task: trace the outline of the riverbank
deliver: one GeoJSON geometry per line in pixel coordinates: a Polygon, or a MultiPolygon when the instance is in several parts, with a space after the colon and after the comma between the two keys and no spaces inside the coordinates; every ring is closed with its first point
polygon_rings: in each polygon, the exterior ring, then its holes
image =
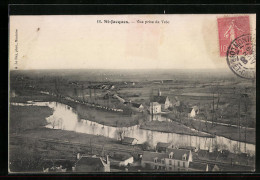
{"type": "Polygon", "coordinates": [[[31,139],[50,139],[60,141],[83,144],[84,145],[95,144],[102,147],[102,146],[106,147],[111,145],[111,147],[118,148],[122,148],[126,145],[122,145],[119,141],[115,139],[102,136],[75,132],[71,131],[66,131],[57,129],[53,129],[45,128],[46,123],[46,118],[52,115],[53,111],[51,108],[44,106],[15,106],[11,105],[10,112],[11,113],[10,120],[10,137],[21,137],[31,139]],[[16,132],[15,124],[20,130],[16,132]]]}
{"type": "Polygon", "coordinates": [[[256,143],[255,134],[255,129],[247,129],[246,132],[244,128],[243,128],[240,129],[240,137],[239,134],[239,129],[235,127],[231,127],[222,125],[213,125],[213,127],[211,123],[202,122],[198,121],[192,119],[184,118],[180,120],[176,120],[172,114],[168,114],[165,116],[176,122],[178,122],[188,127],[194,128],[195,129],[199,131],[205,132],[213,135],[222,136],[229,139],[247,143],[254,144],[256,143]]]}
{"type": "Polygon", "coordinates": [[[147,121],[149,122],[145,122],[140,125],[140,128],[143,129],[149,130],[162,132],[169,133],[174,133],[183,135],[187,135],[203,137],[211,138],[215,137],[213,135],[201,132],[199,132],[192,130],[188,127],[183,125],[183,124],[173,121],[172,122],[164,121],[147,121]]]}
{"type": "Polygon", "coordinates": [[[24,94],[22,96],[18,96],[13,98],[10,98],[10,102],[25,103],[28,101],[50,102],[57,102],[68,105],[69,106],[73,108],[81,119],[84,119],[99,123],[100,124],[115,127],[128,127],[132,126],[137,125],[139,124],[142,118],[142,114],[141,113],[137,113],[133,115],[129,116],[130,115],[125,115],[121,112],[110,111],[105,109],[101,108],[94,107],[87,104],[84,104],[64,99],[60,98],[58,98],[55,96],[39,93],[32,90],[28,90],[30,91],[23,91],[24,94]]]}
{"type": "Polygon", "coordinates": [[[184,118],[180,121],[175,119],[172,114],[164,115],[174,121],[172,122],[146,121],[145,120],[144,114],[140,113],[130,116],[125,115],[121,112],[117,112],[106,110],[102,108],[93,107],[89,105],[84,104],[68,100],[49,95],[40,94],[36,92],[30,94],[28,92],[27,95],[21,97],[11,98],[11,102],[41,101],[54,101],[65,104],[73,108],[81,119],[84,119],[99,123],[100,124],[115,127],[129,127],[140,124],[140,128],[150,130],[161,132],[173,133],[205,137],[213,137],[216,135],[225,137],[229,139],[248,143],[255,144],[255,129],[248,129],[245,133],[245,129],[241,129],[239,138],[238,128],[221,125],[216,125],[212,126],[212,124],[198,121],[192,119],[184,118]],[[190,128],[200,131],[201,132],[192,131],[190,128]]]}
{"type": "MultiPolygon", "coordinates": [[[[207,134],[203,132],[199,132],[192,130],[188,127],[183,125],[183,124],[176,122],[170,122],[148,121],[142,121],[142,113],[140,113],[130,116],[125,116],[120,112],[115,112],[107,111],[101,108],[100,109],[76,102],[58,98],[56,98],[55,101],[60,103],[65,104],[73,108],[77,113],[80,118],[80,119],[84,119],[99,123],[100,124],[115,127],[130,127],[136,125],[141,124],[139,128],[149,130],[160,132],[170,133],[174,133],[184,135],[190,135],[195,136],[206,137],[211,138],[215,136],[208,134],[207,134]]],[[[50,100],[55,100],[52,96],[48,98],[49,95],[46,95],[46,97],[40,97],[35,98],[39,101],[40,99],[43,100],[49,99],[50,100]]]]}
{"type": "Polygon", "coordinates": [[[103,125],[115,127],[130,127],[136,125],[140,123],[139,119],[141,118],[142,114],[138,113],[130,116],[129,115],[125,115],[121,112],[118,112],[106,110],[102,108],[95,107],[88,105],[63,99],[58,99],[57,102],[68,105],[69,106],[73,108],[77,113],[80,119],[83,119],[95,122],[103,125]]]}

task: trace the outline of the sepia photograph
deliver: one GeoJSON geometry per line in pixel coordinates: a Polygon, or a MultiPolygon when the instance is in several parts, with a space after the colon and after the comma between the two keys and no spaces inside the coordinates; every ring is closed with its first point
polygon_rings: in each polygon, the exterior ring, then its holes
{"type": "Polygon", "coordinates": [[[86,173],[183,173],[205,172],[209,173],[230,172],[255,172],[256,138],[256,14],[166,14],[162,14],[80,15],[9,15],[9,104],[8,137],[8,173],[37,173],[41,174],[86,173]]]}

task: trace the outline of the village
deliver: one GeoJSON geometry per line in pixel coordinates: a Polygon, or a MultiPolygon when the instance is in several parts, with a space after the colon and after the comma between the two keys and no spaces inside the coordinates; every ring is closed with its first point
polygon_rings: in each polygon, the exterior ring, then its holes
{"type": "MultiPolygon", "coordinates": [[[[233,90],[234,83],[239,84],[239,82],[225,81],[218,81],[214,84],[205,83],[197,85],[193,83],[184,89],[180,87],[180,83],[176,80],[128,81],[78,81],[55,77],[18,75],[11,75],[10,102],[11,109],[20,107],[16,112],[18,117],[20,109],[33,107],[29,102],[56,102],[66,105],[67,109],[73,109],[79,118],[95,123],[103,129],[116,128],[114,139],[109,136],[92,133],[93,141],[88,141],[90,134],[86,133],[69,132],[68,138],[64,138],[65,132],[57,123],[61,120],[54,117],[50,123],[54,125],[52,129],[45,128],[37,124],[19,125],[15,124],[13,128],[15,132],[10,134],[11,144],[14,149],[19,148],[21,141],[28,145],[33,151],[42,152],[40,167],[37,167],[37,171],[48,172],[76,172],[80,173],[89,172],[159,172],[163,171],[172,172],[203,172],[254,171],[254,149],[250,149],[251,144],[255,144],[255,134],[254,103],[249,95],[252,90],[250,83],[245,91],[239,91],[240,98],[236,98],[238,93],[233,90]],[[187,137],[187,143],[177,143],[177,139],[169,141],[157,139],[144,141],[136,135],[131,135],[126,128],[138,128],[138,131],[174,134],[187,137]],[[234,142],[229,149],[226,144],[213,143],[213,139],[210,145],[202,145],[197,142],[197,138],[212,139],[218,136],[234,142]],[[189,91],[189,89],[199,89],[195,92],[189,91]],[[27,106],[18,106],[22,102],[27,106]],[[234,114],[230,114],[231,106],[234,114]],[[79,143],[79,136],[83,136],[79,143]],[[59,154],[53,157],[52,153],[59,154]],[[100,142],[95,142],[96,137],[100,142]],[[191,138],[196,138],[196,143],[191,138]],[[233,97],[232,93],[237,93],[233,97]],[[208,91],[203,92],[204,88],[208,91]]],[[[22,164],[14,166],[18,161],[15,157],[12,161],[15,170],[21,168],[22,164]]],[[[50,111],[41,117],[42,124],[46,123],[44,119],[51,115],[50,111]]],[[[21,116],[28,119],[27,115],[21,114],[21,116]]],[[[12,122],[15,118],[10,116],[12,122]]],[[[242,81],[241,86],[245,85],[242,81]]]]}

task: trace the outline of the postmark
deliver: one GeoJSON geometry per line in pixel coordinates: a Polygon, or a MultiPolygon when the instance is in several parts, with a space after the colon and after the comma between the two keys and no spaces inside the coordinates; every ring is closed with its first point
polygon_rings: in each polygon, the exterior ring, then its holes
{"type": "Polygon", "coordinates": [[[255,78],[256,66],[255,39],[249,34],[245,34],[241,36],[240,36],[233,40],[228,48],[227,53],[227,62],[230,69],[237,75],[242,78],[250,79],[254,79],[255,78]]]}

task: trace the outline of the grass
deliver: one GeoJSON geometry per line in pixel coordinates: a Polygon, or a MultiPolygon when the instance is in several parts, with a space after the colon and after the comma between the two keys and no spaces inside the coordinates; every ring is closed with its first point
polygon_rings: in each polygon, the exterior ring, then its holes
{"type": "MultiPolygon", "coordinates": [[[[141,149],[137,147],[126,146],[119,143],[117,140],[100,136],[91,135],[82,133],[44,128],[45,122],[46,124],[45,118],[52,114],[52,110],[48,107],[26,106],[23,107],[19,106],[11,106],[10,111],[11,116],[10,119],[10,125],[13,132],[17,131],[13,128],[16,124],[20,129],[18,136],[12,133],[10,135],[10,143],[9,150],[12,164],[10,167],[11,171],[16,172],[40,172],[42,169],[41,165],[44,159],[75,159],[77,152],[90,153],[89,148],[85,148],[85,146],[89,147],[93,147],[93,153],[97,154],[101,154],[102,150],[107,153],[127,152],[133,155],[133,154],[141,151],[141,149]],[[48,143],[48,139],[61,142],[78,143],[83,145],[83,147],[79,145],[75,146],[65,145],[61,143],[48,143]],[[47,142],[43,142],[39,139],[46,139],[47,142]]],[[[183,131],[188,132],[187,127],[177,122],[160,122],[152,121],[145,125],[150,128],[159,126],[158,123],[164,128],[169,127],[177,131],[183,131]]]]}
{"type": "Polygon", "coordinates": [[[241,134],[239,139],[239,137],[238,128],[221,125],[214,125],[213,127],[211,123],[200,122],[195,120],[184,118],[179,121],[178,122],[175,118],[171,118],[171,114],[166,115],[173,120],[185,125],[185,126],[194,128],[194,129],[214,135],[222,136],[233,140],[250,143],[253,144],[257,143],[256,142],[255,135],[255,129],[247,129],[246,135],[246,139],[245,136],[245,129],[241,129],[241,134]]]}
{"type": "MultiPolygon", "coordinates": [[[[126,115],[125,115],[121,112],[108,111],[100,108],[98,109],[93,107],[78,103],[58,98],[50,95],[46,95],[35,92],[35,90],[24,90],[20,96],[10,98],[10,102],[14,102],[25,103],[28,101],[38,101],[47,102],[54,101],[62,103],[70,106],[76,110],[80,118],[93,121],[102,124],[110,126],[119,127],[127,127],[139,124],[139,120],[142,115],[143,114],[137,113],[130,116],[126,115]]],[[[10,114],[15,114],[13,110],[10,114]]],[[[32,118],[34,114],[33,113],[32,118]]]]}
{"type": "Polygon", "coordinates": [[[45,118],[50,116],[51,114],[52,116],[53,111],[52,109],[48,107],[32,106],[15,106],[11,105],[10,108],[10,128],[9,128],[11,133],[20,133],[20,132],[25,130],[32,129],[46,125],[47,125],[47,122],[45,118]]]}
{"type": "Polygon", "coordinates": [[[102,154],[102,149],[106,152],[110,152],[114,153],[120,150],[134,153],[141,150],[137,147],[131,147],[123,145],[115,139],[81,133],[76,133],[76,132],[52,129],[45,128],[46,122],[45,118],[52,114],[52,108],[41,106],[10,106],[10,132],[9,136],[10,138],[9,145],[10,161],[11,163],[10,168],[11,172],[42,172],[42,164],[44,159],[75,159],[77,152],[86,153],[90,153],[90,147],[93,147],[93,154],[102,154]],[[78,143],[79,145],[70,145],[70,143],[78,143]],[[65,145],[60,142],[70,142],[65,145]],[[41,140],[46,138],[46,142],[41,140]],[[53,141],[56,143],[48,143],[53,141]]]}
{"type": "Polygon", "coordinates": [[[189,135],[204,137],[214,137],[211,135],[199,132],[195,132],[193,131],[188,127],[178,122],[172,121],[174,122],[170,122],[162,121],[164,122],[158,121],[147,121],[149,122],[145,122],[139,127],[142,129],[152,130],[157,131],[169,133],[173,133],[189,135]]]}

